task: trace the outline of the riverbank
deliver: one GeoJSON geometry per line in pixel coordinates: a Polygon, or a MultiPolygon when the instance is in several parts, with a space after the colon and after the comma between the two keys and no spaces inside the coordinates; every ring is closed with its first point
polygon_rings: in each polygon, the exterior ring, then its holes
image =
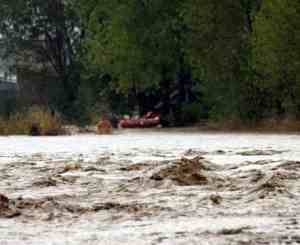
{"type": "MultiPolygon", "coordinates": [[[[48,136],[71,135],[91,133],[95,134],[107,131],[107,130],[102,131],[99,121],[101,117],[99,115],[99,119],[94,119],[95,124],[93,125],[79,126],[75,124],[70,124],[62,119],[61,115],[47,108],[39,107],[34,106],[24,111],[17,113],[6,119],[0,119],[0,135],[17,135],[48,136]]],[[[190,125],[190,127],[163,127],[163,129],[174,131],[178,130],[183,131],[215,132],[258,133],[296,133],[300,132],[300,120],[293,118],[271,118],[250,123],[251,122],[243,122],[239,120],[233,120],[213,121],[203,120],[197,123],[190,125]]],[[[161,127],[147,129],[145,128],[140,128],[137,130],[148,130],[159,131],[161,127]]],[[[109,126],[109,133],[111,133],[112,125],[108,120],[106,122],[109,126]]]]}
{"type": "Polygon", "coordinates": [[[273,118],[271,119],[261,120],[261,121],[250,123],[244,123],[240,121],[236,121],[232,120],[220,122],[214,122],[204,121],[200,123],[193,125],[201,131],[216,132],[234,132],[241,133],[245,132],[254,133],[296,133],[300,132],[300,120],[286,118],[282,119],[277,119],[273,118]]]}
{"type": "MultiPolygon", "coordinates": [[[[181,127],[170,127],[144,128],[130,129],[129,130],[145,132],[153,131],[158,132],[168,131],[176,133],[177,132],[221,133],[249,133],[278,134],[296,134],[300,133],[300,121],[287,119],[272,119],[250,124],[233,121],[219,122],[214,122],[204,121],[189,126],[181,127]]],[[[92,134],[98,134],[97,125],[80,126],[76,125],[65,124],[58,118],[54,118],[46,113],[45,115],[39,114],[38,119],[28,119],[28,116],[24,117],[21,114],[9,120],[0,120],[0,135],[32,135],[33,131],[33,127],[37,127],[39,134],[38,135],[54,136],[65,135],[92,134]]],[[[121,130],[127,131],[128,129],[113,129],[114,132],[118,132],[121,130]]]]}

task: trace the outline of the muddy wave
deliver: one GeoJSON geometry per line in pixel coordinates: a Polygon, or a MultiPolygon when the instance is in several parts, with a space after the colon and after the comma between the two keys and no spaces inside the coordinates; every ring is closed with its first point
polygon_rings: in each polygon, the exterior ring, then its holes
{"type": "MultiPolygon", "coordinates": [[[[299,154],[296,147],[289,149],[283,147],[288,142],[298,142],[295,136],[284,138],[282,144],[272,145],[279,137],[272,136],[265,136],[259,140],[253,141],[257,136],[208,135],[199,137],[198,135],[171,135],[169,141],[166,133],[158,133],[154,136],[149,135],[150,141],[146,141],[141,135],[135,133],[128,138],[121,136],[121,144],[117,142],[118,134],[98,139],[92,138],[92,143],[88,142],[89,136],[83,138],[71,137],[77,143],[65,138],[53,148],[54,139],[27,139],[24,141],[42,141],[43,145],[24,154],[18,150],[22,144],[17,142],[12,154],[5,152],[0,157],[0,243],[17,245],[48,244],[155,244],[237,244],[300,244],[300,210],[300,162],[297,161],[299,154]],[[73,144],[70,152],[66,151],[65,143],[73,144]],[[140,148],[132,142],[133,138],[139,142],[140,148]],[[262,144],[269,137],[270,144],[262,144]],[[125,138],[131,142],[127,147],[125,138]],[[252,154],[239,154],[246,151],[252,154]]],[[[4,151],[11,149],[6,145],[4,151]]],[[[13,139],[17,141],[23,138],[13,139]]]]}

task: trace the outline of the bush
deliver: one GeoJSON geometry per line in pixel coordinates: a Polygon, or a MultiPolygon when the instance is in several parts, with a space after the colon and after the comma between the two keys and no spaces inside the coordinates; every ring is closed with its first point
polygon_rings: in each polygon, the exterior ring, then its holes
{"type": "Polygon", "coordinates": [[[201,104],[197,103],[191,103],[193,104],[188,104],[183,106],[182,109],[182,120],[184,124],[196,123],[200,121],[201,119],[206,118],[207,118],[207,114],[205,110],[201,104]]]}
{"type": "Polygon", "coordinates": [[[49,109],[45,108],[37,107],[31,107],[28,111],[24,112],[19,112],[15,114],[6,120],[0,120],[0,134],[5,135],[48,135],[55,135],[64,134],[63,126],[62,122],[60,118],[56,113],[52,113],[49,109]]]}
{"type": "Polygon", "coordinates": [[[0,120],[0,135],[4,135],[5,133],[4,129],[5,127],[5,123],[3,119],[1,117],[0,120]]]}
{"type": "Polygon", "coordinates": [[[55,135],[62,134],[63,132],[63,127],[62,121],[56,112],[52,113],[49,109],[45,109],[37,107],[33,107],[28,111],[27,115],[27,119],[30,123],[31,128],[32,130],[32,126],[35,125],[39,128],[41,135],[55,135]]]}

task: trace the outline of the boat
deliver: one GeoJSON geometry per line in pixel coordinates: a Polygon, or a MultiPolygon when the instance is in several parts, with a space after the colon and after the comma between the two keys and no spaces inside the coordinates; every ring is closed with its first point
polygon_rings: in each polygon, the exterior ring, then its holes
{"type": "Polygon", "coordinates": [[[135,117],[131,118],[127,117],[123,117],[119,122],[119,128],[146,128],[159,127],[161,119],[160,118],[160,113],[156,112],[148,112],[147,114],[142,117],[135,117]]]}

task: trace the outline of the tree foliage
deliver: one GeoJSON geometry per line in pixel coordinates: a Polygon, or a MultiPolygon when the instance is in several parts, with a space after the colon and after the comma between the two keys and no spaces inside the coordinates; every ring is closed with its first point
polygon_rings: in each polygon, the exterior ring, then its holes
{"type": "Polygon", "coordinates": [[[290,113],[294,115],[299,115],[300,103],[299,99],[300,91],[300,30],[300,5],[299,1],[281,0],[265,0],[259,13],[255,18],[255,32],[253,36],[253,41],[254,47],[253,51],[255,58],[255,68],[259,76],[257,77],[258,86],[270,90],[272,93],[270,100],[271,107],[277,114],[290,113]]]}
{"type": "Polygon", "coordinates": [[[86,34],[85,46],[88,53],[87,58],[89,66],[95,66],[112,75],[117,80],[119,89],[126,90],[135,87],[142,90],[148,87],[158,86],[163,79],[174,79],[180,68],[179,59],[181,52],[181,25],[178,20],[179,17],[178,10],[179,1],[142,1],[138,0],[128,1],[93,1],[90,3],[96,7],[86,9],[82,13],[84,17],[87,31],[86,34]]]}
{"type": "Polygon", "coordinates": [[[111,110],[120,113],[133,109],[136,103],[142,112],[157,109],[167,116],[179,115],[176,120],[187,118],[241,119],[247,121],[258,120],[268,117],[286,116],[290,115],[298,116],[300,112],[299,49],[300,3],[292,0],[164,0],[76,0],[55,0],[51,1],[33,0],[0,0],[1,14],[0,18],[1,36],[13,50],[34,49],[33,41],[43,36],[45,43],[39,50],[41,59],[49,62],[64,82],[66,91],[71,91],[73,104],[83,114],[106,106],[111,110]],[[75,82],[80,77],[80,82],[75,82]]]}

